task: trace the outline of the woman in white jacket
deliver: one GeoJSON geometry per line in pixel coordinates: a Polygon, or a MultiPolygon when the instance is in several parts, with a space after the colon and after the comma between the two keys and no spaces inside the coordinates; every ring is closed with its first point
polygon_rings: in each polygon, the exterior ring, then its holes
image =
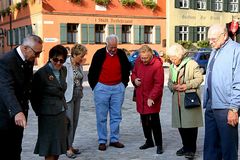
{"type": "Polygon", "coordinates": [[[74,149],[72,145],[74,140],[76,130],[78,123],[80,108],[81,99],[83,95],[82,89],[83,91],[82,81],[84,76],[82,64],[87,60],[83,57],[87,54],[87,48],[84,46],[80,44],[76,44],[71,50],[71,55],[66,61],[64,64],[66,66],[67,70],[67,75],[66,79],[67,85],[67,89],[65,93],[65,97],[68,107],[66,111],[66,115],[68,119],[68,138],[67,136],[68,149],[66,154],[68,158],[75,158],[76,154],[80,154],[80,153],[79,149],[74,149]]]}

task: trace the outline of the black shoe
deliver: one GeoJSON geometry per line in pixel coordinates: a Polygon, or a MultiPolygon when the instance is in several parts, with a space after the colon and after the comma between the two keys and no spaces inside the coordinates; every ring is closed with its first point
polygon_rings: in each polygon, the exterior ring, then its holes
{"type": "Polygon", "coordinates": [[[119,142],[112,142],[108,145],[111,146],[118,148],[124,148],[125,147],[124,144],[123,144],[119,142]]]}
{"type": "Polygon", "coordinates": [[[153,145],[155,144],[151,144],[145,143],[145,144],[139,147],[139,149],[144,150],[142,149],[147,149],[155,146],[153,145]]]}
{"type": "Polygon", "coordinates": [[[193,152],[186,152],[185,154],[185,158],[187,158],[191,160],[195,158],[194,157],[195,153],[193,152]]]}
{"type": "Polygon", "coordinates": [[[106,149],[106,144],[101,143],[101,145],[100,143],[98,149],[101,151],[105,151],[106,149]]]}
{"type": "Polygon", "coordinates": [[[162,154],[163,152],[162,146],[157,146],[157,150],[156,153],[158,154],[162,154]]]}
{"type": "Polygon", "coordinates": [[[180,149],[176,152],[177,157],[178,156],[182,156],[185,155],[186,152],[185,152],[183,148],[182,148],[180,149]]]}

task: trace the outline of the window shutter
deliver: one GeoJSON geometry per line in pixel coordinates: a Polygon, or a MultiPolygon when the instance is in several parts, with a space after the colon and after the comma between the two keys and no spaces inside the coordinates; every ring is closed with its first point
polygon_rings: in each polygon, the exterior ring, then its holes
{"type": "Polygon", "coordinates": [[[61,23],[60,26],[60,43],[63,44],[67,43],[67,24],[65,23],[61,23]]]}
{"type": "Polygon", "coordinates": [[[240,1],[238,1],[238,8],[237,12],[240,12],[240,1]]]}
{"type": "Polygon", "coordinates": [[[175,8],[180,8],[180,5],[179,0],[175,0],[175,8]]]}
{"type": "Polygon", "coordinates": [[[109,35],[114,34],[114,25],[110,24],[109,23],[108,28],[109,35]]]}
{"type": "Polygon", "coordinates": [[[19,39],[18,28],[14,29],[15,34],[14,32],[15,40],[15,45],[19,45],[20,43],[19,44],[19,39]]]}
{"type": "Polygon", "coordinates": [[[193,27],[193,42],[197,42],[198,41],[197,36],[198,32],[197,34],[197,28],[199,27],[193,27]]]}
{"type": "Polygon", "coordinates": [[[89,24],[89,44],[95,44],[95,25],[93,24],[89,24]]]}
{"type": "Polygon", "coordinates": [[[12,37],[12,30],[8,30],[7,32],[8,44],[8,45],[12,45],[13,40],[12,37]]]}
{"type": "Polygon", "coordinates": [[[32,27],[33,26],[29,25],[27,27],[27,35],[32,35],[32,27]]]}
{"type": "Polygon", "coordinates": [[[189,4],[189,8],[194,9],[196,8],[196,4],[195,0],[189,0],[188,2],[189,4]]]}
{"type": "Polygon", "coordinates": [[[25,27],[20,27],[20,37],[22,43],[23,41],[23,40],[25,37],[25,27]]]}
{"type": "Polygon", "coordinates": [[[118,42],[121,43],[122,43],[122,26],[117,24],[116,27],[116,34],[118,37],[118,42]]]}
{"type": "Polygon", "coordinates": [[[144,44],[144,26],[140,26],[140,35],[139,33],[140,39],[140,44],[144,44]]]}
{"type": "Polygon", "coordinates": [[[175,42],[178,42],[180,40],[179,33],[180,35],[179,26],[175,26],[175,42]]]}
{"type": "Polygon", "coordinates": [[[194,27],[188,27],[189,29],[189,36],[188,34],[189,39],[188,40],[192,42],[194,41],[194,27]]]}
{"type": "Polygon", "coordinates": [[[207,0],[207,10],[212,10],[212,5],[211,7],[212,2],[211,1],[213,0],[207,0]]]}
{"type": "Polygon", "coordinates": [[[228,0],[223,0],[223,11],[228,11],[228,0]]]}
{"type": "Polygon", "coordinates": [[[140,44],[140,26],[138,25],[134,25],[134,44],[140,44]]]}
{"type": "Polygon", "coordinates": [[[81,43],[83,44],[87,44],[88,42],[88,25],[86,24],[81,24],[81,43]]]}
{"type": "Polygon", "coordinates": [[[160,26],[155,26],[155,42],[156,44],[160,44],[161,40],[161,37],[160,26]]]}

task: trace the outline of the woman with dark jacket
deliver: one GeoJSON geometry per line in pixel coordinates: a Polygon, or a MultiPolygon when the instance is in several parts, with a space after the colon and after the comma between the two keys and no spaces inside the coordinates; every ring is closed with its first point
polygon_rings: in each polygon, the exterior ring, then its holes
{"type": "Polygon", "coordinates": [[[203,80],[202,74],[198,64],[190,58],[186,56],[186,52],[184,48],[179,44],[174,44],[168,49],[167,53],[172,63],[170,66],[168,86],[172,93],[172,125],[174,128],[178,128],[182,141],[183,147],[179,149],[176,153],[177,156],[184,156],[189,159],[193,159],[196,151],[196,144],[197,140],[198,128],[199,127],[203,126],[202,111],[201,105],[195,108],[187,109],[185,108],[184,99],[186,92],[196,92],[200,98],[200,86],[203,80]]]}
{"type": "Polygon", "coordinates": [[[67,87],[66,82],[66,76],[67,72],[65,67],[62,66],[67,57],[67,51],[64,46],[59,45],[55,45],[49,52],[49,60],[46,65],[41,68],[34,74],[33,83],[32,95],[31,102],[33,109],[38,117],[38,137],[34,153],[45,157],[46,160],[57,160],[61,154],[65,154],[67,149],[66,138],[67,140],[66,131],[66,116],[65,112],[67,105],[65,100],[64,93],[67,87]]]}
{"type": "Polygon", "coordinates": [[[154,147],[154,143],[152,137],[152,133],[153,133],[155,144],[157,147],[157,154],[163,154],[162,143],[162,134],[160,120],[159,115],[162,98],[164,81],[164,73],[161,59],[153,55],[152,49],[146,45],[143,45],[139,50],[140,57],[136,61],[132,72],[131,79],[132,83],[136,88],[136,100],[137,110],[140,115],[144,134],[146,141],[144,145],[140,146],[139,150],[140,149],[146,149],[152,147],[154,147]]]}

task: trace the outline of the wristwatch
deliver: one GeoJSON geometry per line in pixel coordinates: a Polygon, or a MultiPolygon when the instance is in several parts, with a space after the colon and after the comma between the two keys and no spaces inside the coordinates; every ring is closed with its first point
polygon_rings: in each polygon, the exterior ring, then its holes
{"type": "Polygon", "coordinates": [[[235,113],[238,113],[238,109],[236,108],[231,108],[230,110],[235,113]]]}

